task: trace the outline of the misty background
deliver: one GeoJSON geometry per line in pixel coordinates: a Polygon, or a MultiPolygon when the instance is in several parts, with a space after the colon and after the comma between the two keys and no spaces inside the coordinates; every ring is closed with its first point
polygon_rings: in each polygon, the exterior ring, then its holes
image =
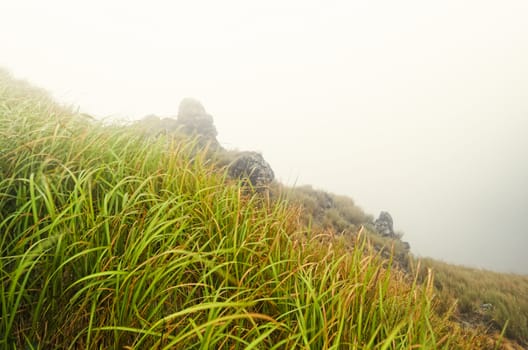
{"type": "Polygon", "coordinates": [[[218,139],[225,147],[261,151],[281,181],[290,185],[311,184],[317,188],[349,196],[374,217],[383,209],[392,213],[396,229],[403,232],[414,254],[460,264],[506,272],[528,273],[528,42],[528,3],[524,0],[483,1],[278,1],[88,1],[57,1],[3,1],[0,5],[0,66],[50,91],[58,101],[79,106],[81,111],[102,117],[138,119],[152,113],[162,116],[176,115],[180,99],[190,96],[199,99],[213,117],[219,133],[218,139]]]}

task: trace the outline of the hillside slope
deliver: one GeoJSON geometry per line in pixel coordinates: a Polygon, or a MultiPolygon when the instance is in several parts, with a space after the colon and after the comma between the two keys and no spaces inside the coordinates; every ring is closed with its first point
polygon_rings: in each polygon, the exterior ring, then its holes
{"type": "Polygon", "coordinates": [[[290,204],[279,194],[272,200],[263,193],[248,191],[243,180],[229,180],[226,169],[215,163],[196,141],[165,135],[149,137],[131,127],[104,126],[56,104],[43,92],[0,71],[0,336],[0,348],[70,349],[129,348],[187,349],[216,348],[243,349],[478,349],[493,348],[495,344],[478,329],[463,329],[451,319],[451,312],[436,313],[432,273],[427,275],[422,284],[392,266],[391,260],[373,248],[365,238],[361,225],[353,236],[337,235],[331,230],[311,230],[304,223],[301,206],[290,204]]]}
{"type": "Polygon", "coordinates": [[[456,301],[456,307],[453,319],[467,327],[483,326],[491,333],[498,332],[505,327],[505,335],[528,348],[528,276],[500,273],[453,265],[427,258],[420,261],[421,266],[413,271],[418,271],[423,277],[427,276],[427,269],[433,269],[435,276],[435,290],[438,299],[442,300],[443,305],[439,305],[439,310],[444,311],[456,301]]]}

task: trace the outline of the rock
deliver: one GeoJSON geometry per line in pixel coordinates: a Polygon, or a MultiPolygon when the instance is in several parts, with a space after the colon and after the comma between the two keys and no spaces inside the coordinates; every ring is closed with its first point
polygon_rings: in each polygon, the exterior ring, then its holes
{"type": "Polygon", "coordinates": [[[176,119],[168,117],[160,120],[159,125],[162,130],[166,132],[173,132],[177,130],[178,124],[176,119]]]}
{"type": "Polygon", "coordinates": [[[494,307],[493,306],[491,303],[485,303],[481,305],[481,309],[484,311],[489,311],[493,310],[494,307]]]}
{"type": "Polygon", "coordinates": [[[379,216],[374,222],[374,226],[377,232],[384,236],[396,237],[394,236],[396,236],[393,229],[393,220],[391,216],[388,212],[382,211],[379,216]]]}
{"type": "Polygon", "coordinates": [[[321,207],[326,210],[326,209],[330,209],[335,207],[335,204],[333,199],[328,193],[324,192],[320,192],[319,202],[321,207]]]}
{"type": "Polygon", "coordinates": [[[202,104],[198,100],[191,98],[184,98],[180,103],[178,113],[178,118],[192,118],[196,116],[207,115],[206,111],[202,104]]]}
{"type": "Polygon", "coordinates": [[[186,135],[197,139],[198,143],[202,146],[210,145],[214,148],[221,148],[216,138],[217,131],[214,125],[212,116],[206,113],[205,109],[199,101],[191,98],[186,98],[181,101],[179,108],[177,118],[161,118],[155,115],[148,115],[139,121],[138,125],[144,129],[147,135],[154,136],[158,136],[161,134],[168,134],[180,132],[186,135]]]}
{"type": "Polygon", "coordinates": [[[162,134],[166,134],[171,133],[176,131],[178,127],[178,123],[176,119],[172,118],[165,118],[161,119],[160,117],[151,114],[146,116],[139,121],[139,125],[143,128],[146,133],[151,136],[158,136],[162,134]]]}
{"type": "Polygon", "coordinates": [[[257,190],[265,189],[274,179],[274,173],[270,165],[266,162],[261,154],[254,152],[242,152],[228,167],[228,173],[233,178],[244,179],[248,179],[251,186],[257,190]]]}
{"type": "Polygon", "coordinates": [[[199,101],[191,98],[186,98],[181,101],[179,108],[177,119],[177,126],[180,127],[183,133],[193,136],[199,136],[216,142],[217,131],[214,125],[212,116],[206,113],[205,109],[199,101]]]}

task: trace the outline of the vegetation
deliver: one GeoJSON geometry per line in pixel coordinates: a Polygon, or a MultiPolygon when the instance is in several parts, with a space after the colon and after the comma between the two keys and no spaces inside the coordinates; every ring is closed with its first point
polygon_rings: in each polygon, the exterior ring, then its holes
{"type": "Polygon", "coordinates": [[[507,274],[452,265],[427,258],[422,260],[422,268],[418,270],[422,277],[427,277],[427,268],[435,270],[435,288],[439,299],[444,301],[439,311],[443,311],[455,301],[457,302],[456,313],[452,316],[459,322],[470,327],[479,324],[492,330],[499,331],[507,324],[505,335],[516,340],[521,344],[528,345],[528,277],[512,274],[507,274]]]}
{"type": "Polygon", "coordinates": [[[302,186],[289,189],[289,199],[293,202],[303,207],[304,216],[306,225],[310,225],[317,229],[329,229],[338,233],[351,232],[356,232],[359,227],[372,221],[372,217],[365,214],[361,208],[355,205],[354,201],[350,198],[328,193],[324,191],[314,189],[310,186],[302,186]]]}
{"type": "Polygon", "coordinates": [[[242,190],[241,181],[228,180],[225,172],[191,141],[162,135],[151,139],[131,127],[103,126],[57,105],[43,92],[0,72],[0,347],[6,349],[33,348],[37,349],[154,348],[210,349],[217,348],[242,349],[479,349],[496,346],[477,330],[463,329],[451,319],[450,311],[438,314],[431,272],[418,284],[419,273],[412,277],[392,267],[392,260],[373,248],[358,225],[358,234],[352,236],[336,235],[330,230],[309,229],[303,222],[302,208],[287,202],[281,194],[274,199],[242,190]]]}
{"type": "Polygon", "coordinates": [[[456,305],[451,319],[466,327],[481,327],[489,333],[499,333],[505,328],[505,335],[523,345],[528,346],[528,284],[528,277],[475,269],[444,263],[430,258],[416,259],[411,256],[404,242],[379,235],[372,226],[372,217],[367,215],[349,197],[339,196],[314,189],[310,185],[290,189],[289,198],[304,208],[302,215],[304,224],[313,226],[311,228],[335,232],[346,235],[362,226],[369,229],[364,230],[372,246],[385,257],[391,251],[394,265],[414,276],[418,273],[420,282],[426,281],[429,276],[429,270],[434,271],[434,292],[438,302],[436,306],[439,313],[449,312],[456,305]]]}

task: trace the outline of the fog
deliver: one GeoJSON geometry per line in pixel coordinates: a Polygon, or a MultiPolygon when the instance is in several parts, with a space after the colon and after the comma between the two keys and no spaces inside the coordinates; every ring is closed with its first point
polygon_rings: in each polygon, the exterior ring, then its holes
{"type": "Polygon", "coordinates": [[[528,3],[524,0],[484,1],[288,1],[87,1],[5,1],[0,4],[0,66],[50,91],[61,102],[71,104],[98,117],[140,118],[152,113],[162,116],[176,115],[179,101],[188,95],[199,99],[214,119],[224,147],[261,151],[281,181],[291,185],[311,184],[317,188],[350,196],[373,216],[385,209],[392,214],[396,229],[402,231],[416,256],[429,256],[449,262],[507,272],[528,273],[528,139],[528,3]]]}

